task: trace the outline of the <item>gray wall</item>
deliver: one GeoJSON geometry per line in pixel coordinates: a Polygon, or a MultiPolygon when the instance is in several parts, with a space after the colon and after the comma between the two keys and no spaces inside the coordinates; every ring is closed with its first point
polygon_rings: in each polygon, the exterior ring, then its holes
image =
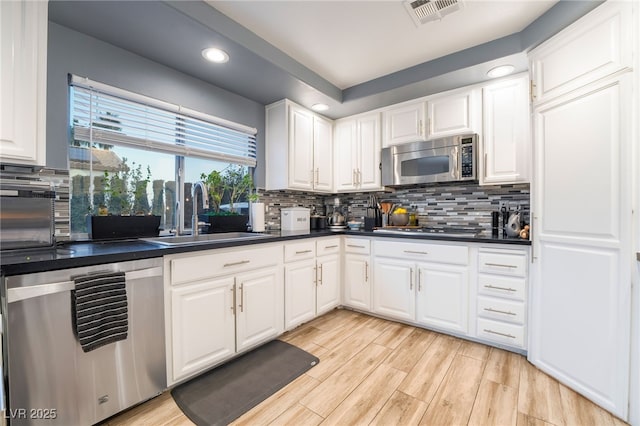
{"type": "Polygon", "coordinates": [[[47,120],[47,166],[53,168],[68,169],[67,148],[69,137],[69,127],[68,74],[74,74],[130,91],[183,106],[258,129],[258,167],[256,171],[256,185],[263,186],[264,179],[264,140],[265,120],[264,105],[260,104],[207,83],[114,46],[59,25],[50,21],[48,33],[47,120]]]}

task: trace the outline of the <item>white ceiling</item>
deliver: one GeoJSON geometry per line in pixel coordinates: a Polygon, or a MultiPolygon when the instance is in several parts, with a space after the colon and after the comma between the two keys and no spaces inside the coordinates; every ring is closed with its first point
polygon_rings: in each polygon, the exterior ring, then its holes
{"type": "Polygon", "coordinates": [[[437,21],[416,27],[401,0],[389,1],[372,0],[348,1],[317,0],[261,1],[227,1],[209,0],[209,4],[339,88],[344,89],[441,57],[521,31],[555,4],[557,0],[466,0],[461,9],[437,21]]]}

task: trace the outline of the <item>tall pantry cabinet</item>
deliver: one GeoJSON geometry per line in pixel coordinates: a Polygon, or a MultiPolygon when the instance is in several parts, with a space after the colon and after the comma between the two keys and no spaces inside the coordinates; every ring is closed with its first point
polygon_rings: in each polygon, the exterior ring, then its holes
{"type": "Polygon", "coordinates": [[[632,134],[631,63],[632,2],[607,2],[532,51],[530,55],[532,86],[535,179],[532,183],[533,252],[529,360],[539,368],[621,418],[627,420],[629,397],[631,258],[631,236],[627,229],[631,221],[632,134]]]}

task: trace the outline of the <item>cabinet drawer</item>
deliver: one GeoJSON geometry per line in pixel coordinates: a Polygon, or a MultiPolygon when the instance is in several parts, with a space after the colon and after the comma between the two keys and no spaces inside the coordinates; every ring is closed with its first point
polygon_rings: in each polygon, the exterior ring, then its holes
{"type": "Polygon", "coordinates": [[[525,252],[521,251],[495,251],[481,250],[479,253],[479,262],[478,267],[480,272],[484,272],[523,277],[525,277],[527,272],[527,256],[525,252]]]}
{"type": "Polygon", "coordinates": [[[307,240],[300,242],[291,242],[285,243],[284,250],[284,261],[289,262],[298,260],[311,259],[315,257],[315,241],[311,240],[307,240]]]}
{"type": "Polygon", "coordinates": [[[484,339],[510,346],[514,346],[524,348],[525,331],[524,326],[504,323],[482,318],[478,318],[477,323],[477,336],[484,339]]]}
{"type": "Polygon", "coordinates": [[[370,240],[366,239],[345,237],[345,252],[348,253],[363,254],[367,255],[370,254],[370,240]]]}
{"type": "Polygon", "coordinates": [[[503,321],[524,325],[525,321],[525,312],[524,303],[518,302],[479,296],[478,299],[478,316],[503,321]]]}
{"type": "Polygon", "coordinates": [[[320,256],[332,254],[340,254],[340,240],[339,236],[334,238],[328,238],[316,240],[316,255],[320,256]]]}
{"type": "Polygon", "coordinates": [[[178,285],[183,283],[192,282],[209,278],[234,273],[240,271],[251,270],[266,266],[275,265],[282,262],[282,245],[272,246],[252,249],[236,250],[227,252],[223,251],[215,253],[209,252],[182,258],[171,259],[170,263],[171,273],[171,285],[178,285]]]}
{"type": "Polygon", "coordinates": [[[468,246],[431,244],[429,243],[420,243],[378,240],[374,242],[374,248],[377,256],[391,257],[421,261],[430,261],[434,262],[467,265],[468,263],[468,246]]]}
{"type": "Polygon", "coordinates": [[[517,278],[494,275],[479,274],[478,279],[478,292],[485,295],[507,297],[512,299],[524,301],[526,293],[526,278],[517,278]]]}

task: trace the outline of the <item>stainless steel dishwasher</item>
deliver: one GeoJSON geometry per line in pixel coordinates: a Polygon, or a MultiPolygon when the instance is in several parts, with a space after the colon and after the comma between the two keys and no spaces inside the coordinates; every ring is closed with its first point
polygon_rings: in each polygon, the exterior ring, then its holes
{"type": "Polygon", "coordinates": [[[4,318],[4,344],[7,405],[5,415],[10,425],[85,425],[97,423],[124,409],[157,395],[166,389],[162,260],[158,258],[6,277],[3,296],[4,318]],[[74,333],[72,321],[72,299],[71,292],[74,288],[74,277],[101,272],[125,272],[129,329],[126,340],[110,343],[89,352],[84,352],[74,333]]]}

